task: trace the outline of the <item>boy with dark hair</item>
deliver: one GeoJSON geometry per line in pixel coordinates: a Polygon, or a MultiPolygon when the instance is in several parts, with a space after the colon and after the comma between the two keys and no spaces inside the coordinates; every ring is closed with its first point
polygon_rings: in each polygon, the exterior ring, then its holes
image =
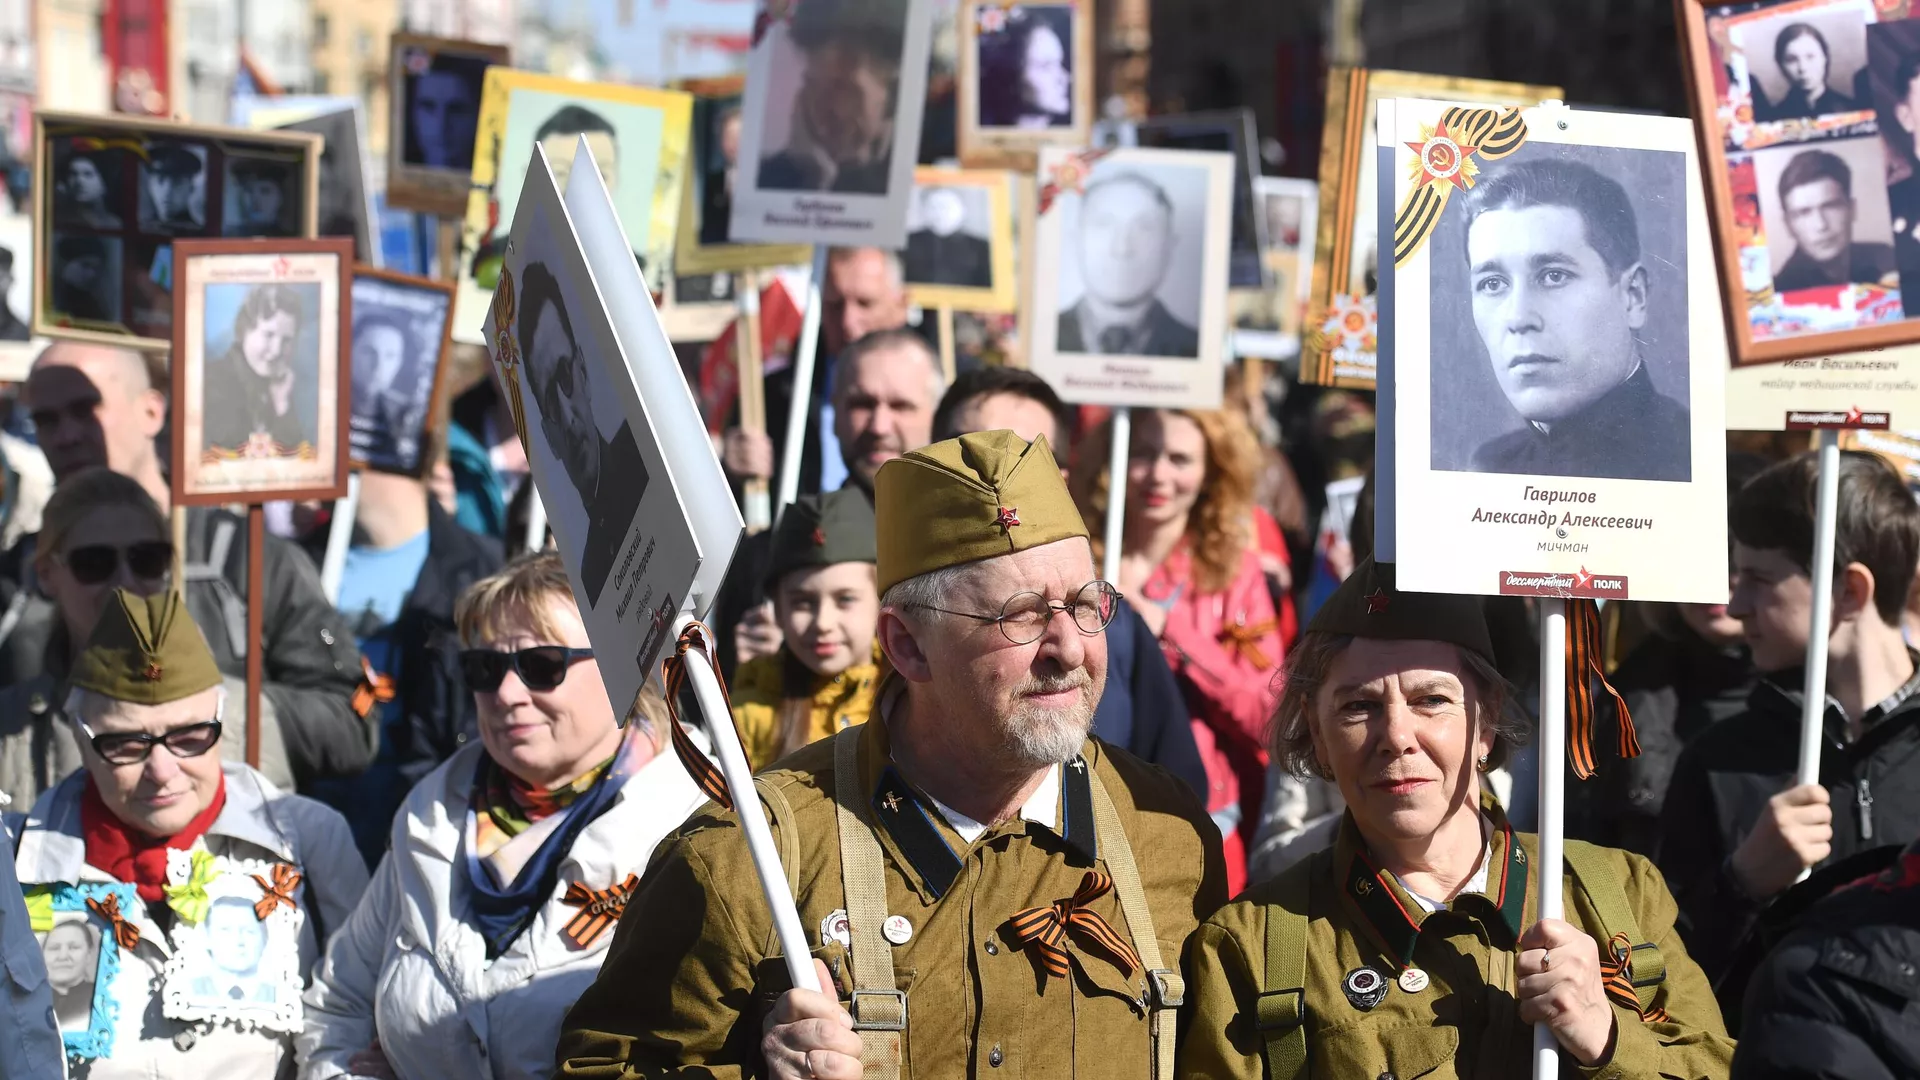
{"type": "MultiPolygon", "coordinates": [[[[1803,667],[1816,582],[1811,572],[1818,464],[1812,453],[1775,465],[1747,484],[1730,506],[1734,586],[1728,613],[1739,619],[1760,678],[1744,712],[1715,724],[1681,755],[1667,794],[1658,861],[1680,906],[1678,924],[1690,952],[1718,984],[1759,915],[1808,869],[1882,846],[1905,844],[1920,832],[1920,700],[1915,658],[1901,635],[1901,613],[1920,558],[1920,509],[1898,475],[1876,456],[1852,453],[1841,456],[1834,560],[1832,594],[1820,783],[1796,786],[1803,693],[1803,667]]],[[[1737,1004],[1742,987],[1719,983],[1723,1003],[1737,1004]]]]}

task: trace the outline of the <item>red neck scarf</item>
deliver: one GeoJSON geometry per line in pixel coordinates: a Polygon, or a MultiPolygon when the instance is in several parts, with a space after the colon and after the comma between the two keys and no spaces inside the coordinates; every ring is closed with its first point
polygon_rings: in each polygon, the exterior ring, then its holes
{"type": "Polygon", "coordinates": [[[87,777],[82,801],[81,816],[87,863],[122,882],[134,884],[141,899],[151,904],[164,899],[164,887],[167,882],[167,850],[187,850],[201,837],[219,816],[225,804],[225,783],[222,775],[211,804],[179,832],[168,838],[154,838],[129,827],[116,817],[100,797],[91,777],[87,777]]]}

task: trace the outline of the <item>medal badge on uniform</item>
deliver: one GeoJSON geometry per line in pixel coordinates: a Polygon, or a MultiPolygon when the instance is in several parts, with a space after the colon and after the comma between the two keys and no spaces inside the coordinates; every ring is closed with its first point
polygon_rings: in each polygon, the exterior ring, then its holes
{"type": "Polygon", "coordinates": [[[222,1023],[242,1030],[296,1034],[302,1028],[300,941],[304,919],[300,870],[291,864],[269,860],[239,860],[211,854],[201,840],[187,851],[168,851],[167,903],[176,916],[169,940],[173,952],[165,964],[161,989],[164,1015],[178,1021],[222,1023]]]}
{"type": "Polygon", "coordinates": [[[1351,1005],[1361,1011],[1369,1011],[1378,1006],[1387,995],[1388,981],[1373,967],[1361,967],[1348,972],[1343,981],[1342,988],[1351,1005]]]}
{"type": "Polygon", "coordinates": [[[820,943],[824,946],[830,941],[837,942],[846,948],[851,949],[850,923],[846,909],[835,909],[820,924],[820,943]]]}

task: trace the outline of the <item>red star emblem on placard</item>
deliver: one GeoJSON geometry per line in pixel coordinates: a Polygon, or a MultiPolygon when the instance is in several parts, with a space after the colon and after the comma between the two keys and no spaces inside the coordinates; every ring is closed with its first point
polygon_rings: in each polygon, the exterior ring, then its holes
{"type": "Polygon", "coordinates": [[[272,271],[275,277],[284,277],[290,272],[291,266],[290,261],[284,255],[276,259],[272,265],[272,271]]]}
{"type": "Polygon", "coordinates": [[[1446,182],[1463,191],[1472,186],[1477,170],[1470,159],[1478,151],[1478,147],[1463,144],[1448,134],[1443,122],[1427,133],[1421,141],[1404,143],[1417,155],[1416,181],[1420,186],[1436,182],[1446,182]]]}
{"type": "Polygon", "coordinates": [[[1378,588],[1366,597],[1367,606],[1369,615],[1385,614],[1388,610],[1391,598],[1382,588],[1378,588]]]}
{"type": "Polygon", "coordinates": [[[1578,589],[1583,589],[1589,586],[1592,580],[1592,576],[1583,566],[1574,576],[1575,587],[1578,589]]]}
{"type": "Polygon", "coordinates": [[[995,523],[1005,531],[1010,531],[1011,527],[1019,526],[1021,523],[1017,516],[1017,507],[1000,507],[995,523]]]}
{"type": "Polygon", "coordinates": [[[1848,412],[1846,418],[1847,425],[1858,425],[1862,423],[1863,419],[1863,410],[1857,406],[1853,406],[1848,412]]]}

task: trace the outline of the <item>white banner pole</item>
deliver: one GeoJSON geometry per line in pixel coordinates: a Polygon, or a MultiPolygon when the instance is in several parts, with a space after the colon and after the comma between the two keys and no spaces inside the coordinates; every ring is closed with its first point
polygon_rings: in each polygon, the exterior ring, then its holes
{"type": "MultiPolygon", "coordinates": [[[[523,537],[523,551],[527,553],[537,553],[545,548],[548,519],[540,493],[536,486],[530,493],[526,531],[523,537]]],[[[530,476],[528,482],[532,483],[530,476]]]]}
{"type": "MultiPolygon", "coordinates": [[[[1840,455],[1837,430],[1824,429],[1819,432],[1819,463],[1814,542],[1810,572],[1813,590],[1808,644],[1805,660],[1799,760],[1797,779],[1799,785],[1819,784],[1825,722],[1826,674],[1834,592],[1833,566],[1836,537],[1837,504],[1840,455]]],[[[1809,871],[1803,871],[1798,880],[1806,880],[1809,871]]]]}
{"type": "MultiPolygon", "coordinates": [[[[1564,784],[1566,764],[1566,671],[1567,600],[1557,598],[1541,599],[1539,736],[1538,747],[1538,853],[1536,862],[1539,919],[1564,920],[1563,884],[1564,784]]],[[[1534,1080],[1556,1080],[1560,1075],[1559,1043],[1548,1025],[1540,1022],[1534,1028],[1534,1080]]]]}
{"type": "Polygon", "coordinates": [[[822,319],[822,285],[826,273],[829,248],[825,245],[815,245],[801,331],[793,364],[793,376],[773,519],[776,525],[785,508],[797,499],[805,437],[814,413],[811,408],[820,324],[822,319]]]}
{"type": "MultiPolygon", "coordinates": [[[[760,805],[758,794],[723,691],[706,656],[689,654],[682,659],[739,819],[769,908],[787,969],[795,987],[821,992],[796,904],[760,805]]],[[[673,628],[677,640],[693,619],[683,614],[673,628]]]]}
{"type": "Polygon", "coordinates": [[[1122,405],[1113,410],[1110,428],[1111,434],[1105,531],[1102,574],[1104,579],[1117,586],[1123,542],[1127,468],[1130,457],[1131,425],[1131,409],[1122,405]]]}
{"type": "Polygon", "coordinates": [[[346,495],[335,503],[321,570],[323,591],[329,605],[337,605],[344,571],[344,562],[351,543],[352,532],[356,519],[361,487],[361,473],[357,470],[350,470],[346,495]]]}

